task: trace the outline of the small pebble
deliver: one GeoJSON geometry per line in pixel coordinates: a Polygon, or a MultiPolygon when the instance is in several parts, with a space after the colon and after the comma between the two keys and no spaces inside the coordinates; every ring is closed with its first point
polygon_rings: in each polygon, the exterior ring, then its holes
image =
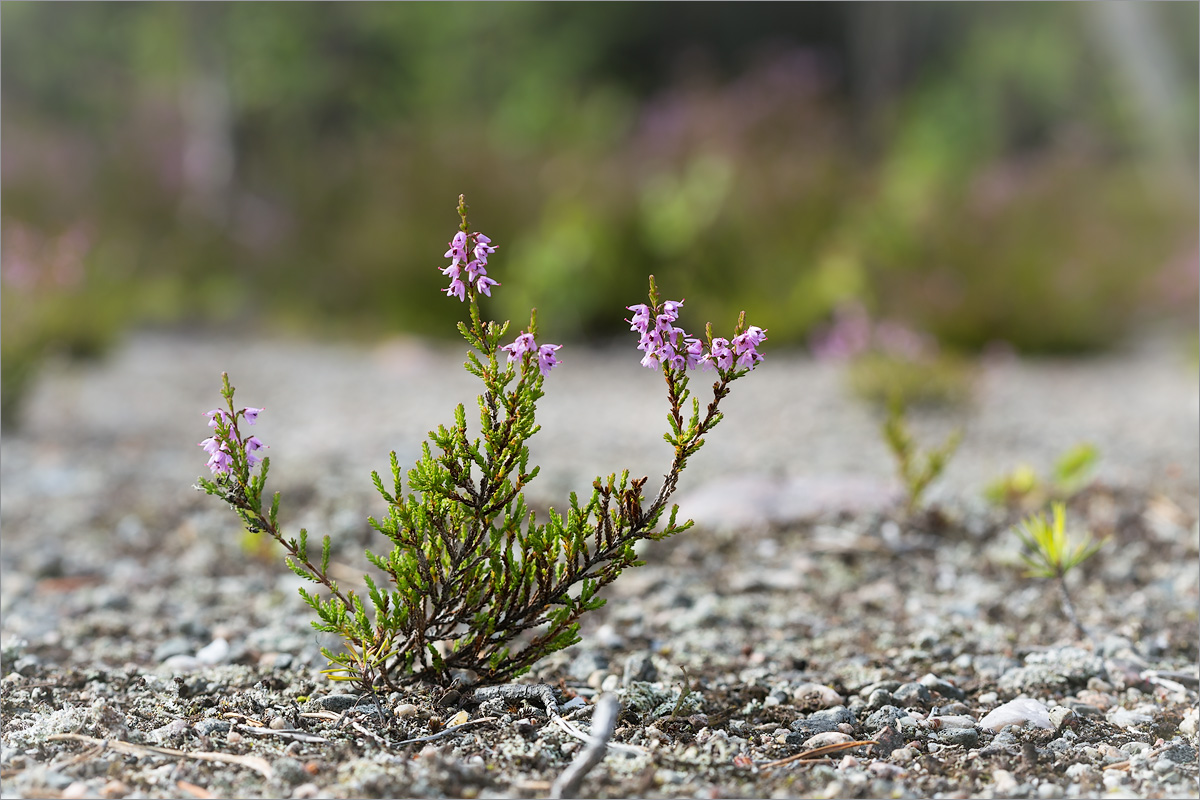
{"type": "Polygon", "coordinates": [[[195,653],[195,657],[201,664],[208,665],[215,665],[224,663],[230,653],[230,645],[226,639],[218,637],[209,644],[195,653]]]}
{"type": "Polygon", "coordinates": [[[1028,698],[1018,698],[994,709],[979,721],[979,728],[996,732],[1009,725],[1024,726],[1051,729],[1053,726],[1050,719],[1048,708],[1038,701],[1028,698]]]}
{"type": "Polygon", "coordinates": [[[1079,718],[1075,711],[1065,706],[1057,706],[1049,710],[1049,717],[1052,724],[1056,730],[1060,730],[1065,727],[1070,728],[1077,726],[1079,722],[1079,718]]]}
{"type": "Polygon", "coordinates": [[[802,747],[805,749],[815,749],[821,747],[853,741],[852,737],[844,733],[837,731],[827,731],[815,735],[804,741],[802,747]]]}
{"type": "Polygon", "coordinates": [[[71,783],[62,790],[61,797],[70,800],[78,800],[81,798],[85,798],[91,795],[91,790],[85,782],[81,781],[76,781],[71,783]]]}
{"type": "Polygon", "coordinates": [[[936,692],[944,697],[960,700],[965,699],[965,692],[954,685],[949,681],[942,678],[932,673],[928,673],[920,679],[919,683],[931,691],[936,692]]]}
{"type": "Polygon", "coordinates": [[[929,705],[933,699],[930,690],[925,685],[915,682],[903,684],[894,691],[893,696],[900,706],[905,707],[919,706],[924,707],[929,705]]]}
{"type": "Polygon", "coordinates": [[[283,730],[288,728],[287,721],[282,717],[275,717],[269,722],[269,727],[274,730],[283,730]]]}
{"type": "Polygon", "coordinates": [[[911,747],[906,746],[895,750],[889,755],[890,760],[903,764],[911,762],[917,756],[917,751],[911,747]]]}
{"type": "Polygon", "coordinates": [[[418,713],[418,709],[416,705],[409,703],[400,703],[393,709],[393,713],[396,718],[403,719],[416,715],[418,713]]]}
{"type": "Polygon", "coordinates": [[[131,791],[130,786],[119,780],[111,780],[106,783],[100,792],[101,797],[108,799],[125,798],[131,791]]]}
{"type": "Polygon", "coordinates": [[[897,765],[879,761],[871,763],[867,768],[869,772],[881,778],[889,780],[897,779],[906,775],[906,771],[901,767],[897,765]]]}
{"type": "Polygon", "coordinates": [[[795,704],[804,710],[809,711],[825,709],[844,704],[844,699],[840,694],[831,688],[823,685],[812,683],[804,683],[794,689],[792,695],[795,704]]]}
{"type": "Polygon", "coordinates": [[[1012,773],[1007,770],[999,769],[993,772],[992,776],[994,793],[1000,795],[1005,795],[1013,793],[1018,784],[1012,773]]]}
{"type": "Polygon", "coordinates": [[[331,694],[312,700],[311,704],[320,709],[337,713],[347,710],[353,706],[358,702],[359,698],[353,695],[345,694],[331,694]]]}
{"type": "Polygon", "coordinates": [[[868,709],[874,711],[887,707],[892,707],[896,706],[900,703],[895,696],[890,692],[884,689],[876,689],[868,696],[867,705],[868,709]]]}
{"type": "Polygon", "coordinates": [[[942,743],[961,746],[965,749],[973,749],[977,747],[979,743],[979,732],[973,727],[953,727],[944,729],[938,733],[938,740],[942,743]]]}
{"type": "Polygon", "coordinates": [[[304,770],[304,766],[299,760],[289,757],[282,757],[275,760],[272,766],[275,774],[278,779],[288,784],[296,785],[305,782],[308,777],[308,773],[304,770]]]}

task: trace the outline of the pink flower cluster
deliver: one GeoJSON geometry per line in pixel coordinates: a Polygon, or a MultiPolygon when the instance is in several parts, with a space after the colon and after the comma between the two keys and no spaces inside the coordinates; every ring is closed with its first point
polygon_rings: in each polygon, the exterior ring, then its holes
{"type": "MultiPolygon", "coordinates": [[[[232,453],[234,446],[244,452],[248,467],[254,467],[262,460],[256,453],[266,447],[255,435],[241,441],[233,424],[237,418],[226,410],[218,408],[205,413],[209,418],[208,427],[216,429],[214,435],[198,443],[210,456],[207,465],[214,475],[230,474],[233,467],[232,453]]],[[[259,413],[264,409],[248,407],[237,412],[237,416],[243,416],[248,424],[255,425],[259,413]]]]}
{"type": "Polygon", "coordinates": [[[756,326],[751,326],[731,340],[720,337],[713,337],[706,352],[703,342],[697,338],[689,336],[685,330],[674,325],[684,300],[676,301],[665,301],[657,314],[646,304],[637,304],[626,308],[634,312],[633,318],[629,320],[632,330],[640,334],[638,349],[645,352],[640,364],[648,368],[658,370],[663,363],[672,369],[681,370],[697,368],[727,370],[735,368],[751,370],[764,359],[756,348],[767,339],[765,330],[756,326]]]}
{"type": "Polygon", "coordinates": [[[478,292],[490,297],[490,287],[500,284],[486,275],[487,257],[496,250],[489,238],[478,232],[468,234],[460,231],[449,243],[449,248],[444,257],[452,259],[450,265],[441,270],[443,274],[451,278],[450,286],[443,291],[449,296],[455,296],[465,302],[469,286],[473,285],[478,292]],[[462,279],[465,270],[467,280],[462,279]]]}
{"type": "Polygon", "coordinates": [[[560,363],[555,354],[562,345],[548,344],[538,346],[532,334],[526,332],[518,335],[513,343],[499,348],[509,353],[508,360],[509,365],[522,358],[527,354],[536,354],[541,375],[546,376],[552,368],[560,363]]]}

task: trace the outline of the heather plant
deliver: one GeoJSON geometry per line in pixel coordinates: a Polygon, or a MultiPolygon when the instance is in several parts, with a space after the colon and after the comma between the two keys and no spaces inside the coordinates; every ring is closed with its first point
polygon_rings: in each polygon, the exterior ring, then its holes
{"type": "Polygon", "coordinates": [[[1081,540],[1073,541],[1066,532],[1065,505],[1061,502],[1053,502],[1052,507],[1052,519],[1048,521],[1045,515],[1040,513],[1027,517],[1014,531],[1027,549],[1021,556],[1027,567],[1027,575],[1055,580],[1059,589],[1065,614],[1082,637],[1087,637],[1088,633],[1078,618],[1064,579],[1072,569],[1095,554],[1104,544],[1106,540],[1095,540],[1090,532],[1085,533],[1081,540]]]}
{"type": "Polygon", "coordinates": [[[957,429],[939,446],[922,450],[911,433],[906,417],[904,402],[898,394],[893,394],[888,404],[888,413],[882,428],[885,440],[897,463],[897,471],[906,491],[906,512],[911,514],[916,510],[925,491],[942,473],[961,441],[963,430],[957,429]]]}
{"type": "Polygon", "coordinates": [[[469,320],[457,326],[469,347],[465,368],[481,381],[478,434],[469,435],[466,407],[457,405],[452,423],[433,430],[405,484],[395,450],[390,455],[390,481],[373,472],[373,484],[387,504],[387,513],[368,522],[393,545],[389,553],[365,552],[383,580],[365,574],[366,597],[342,588],[329,572],[331,540],[325,535],[319,558],[310,553],[307,529],[288,537],[279,524],[280,493],[263,502],[270,460],[260,456],[265,445],[243,428],[254,425],[263,408],[237,407],[227,373],[221,391],[226,406],[207,413],[213,434],[202,442],[213,478],[199,480],[199,488],[227,502],[249,530],[269,536],[285,548],[288,568],[316,587],[299,592],[317,616],[313,627],[342,637],[343,652],[322,651],[330,661],[329,677],[367,687],[389,687],[418,678],[446,683],[465,670],[487,684],[511,680],[544,657],[579,641],[579,617],[605,604],[597,594],[628,568],[641,565],[634,547],[639,541],[663,539],[690,528],[669,500],[688,461],[723,417],[718,408],[731,383],[753,370],[764,358],[758,351],[767,331],[745,324],[743,312],[730,338],[714,336],[709,324],[703,341],[676,325],[684,301],[662,300],[651,275],[648,302],[629,306],[631,331],[638,333],[643,365],[662,374],[669,404],[667,441],[675,453],[660,489],[650,498],[645,492],[646,477],[631,479],[628,470],[595,480],[586,501],[572,493],[565,512],[550,510],[544,523],[528,508],[522,492],[540,469],[529,464],[528,441],[539,429],[534,416],[548,374],[559,365],[560,345],[540,342],[535,311],[527,328],[503,346],[509,324],[483,320],[479,301],[500,284],[488,274],[488,258],[498,249],[487,236],[470,230],[465,201],[459,196],[460,228],[445,254],[451,263],[440,271],[451,280],[444,294],[468,305],[469,320]],[[704,408],[689,390],[689,373],[697,368],[715,372],[711,399],[704,408]]]}
{"type": "Polygon", "coordinates": [[[861,399],[884,406],[897,396],[905,405],[960,406],[969,396],[972,377],[971,365],[960,357],[944,352],[933,337],[894,320],[872,320],[861,303],[851,302],[836,309],[831,322],[817,331],[811,338],[810,346],[814,355],[821,360],[846,362],[846,379],[850,390],[861,399]]]}

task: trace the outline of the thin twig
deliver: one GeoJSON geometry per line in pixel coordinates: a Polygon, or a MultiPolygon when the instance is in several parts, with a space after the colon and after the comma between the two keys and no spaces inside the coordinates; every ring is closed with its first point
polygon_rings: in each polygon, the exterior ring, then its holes
{"type": "Polygon", "coordinates": [[[1081,637],[1088,639],[1094,642],[1090,634],[1082,624],[1078,617],[1066,586],[1065,575],[1059,575],[1058,582],[1064,611],[1081,637]]]}
{"type": "Polygon", "coordinates": [[[162,747],[137,745],[126,741],[110,739],[99,739],[79,734],[61,733],[48,736],[47,741],[66,740],[79,741],[108,748],[120,753],[141,757],[162,756],[210,761],[244,766],[254,770],[268,780],[273,778],[272,766],[262,757],[199,751],[185,751],[162,747]]]}
{"type": "Polygon", "coordinates": [[[798,753],[788,757],[771,762],[761,763],[756,766],[763,768],[772,768],[799,761],[804,761],[819,756],[823,756],[862,746],[880,744],[875,740],[865,740],[863,741],[854,741],[827,745],[798,753]]]}
{"type": "Polygon", "coordinates": [[[461,730],[467,727],[487,722],[494,722],[498,718],[492,717],[484,717],[474,720],[470,720],[459,725],[454,726],[432,735],[410,739],[395,743],[390,746],[394,747],[398,747],[412,744],[430,742],[448,736],[461,730]]]}
{"type": "Polygon", "coordinates": [[[299,730],[277,730],[265,727],[258,727],[245,724],[235,724],[233,728],[254,736],[265,737],[273,736],[308,743],[324,743],[329,741],[322,737],[299,730]]]}
{"type": "Polygon", "coordinates": [[[613,694],[605,693],[596,699],[589,739],[586,747],[551,786],[550,798],[573,798],[577,796],[583,780],[589,771],[604,758],[609,740],[613,733],[620,710],[620,702],[613,694]]]}

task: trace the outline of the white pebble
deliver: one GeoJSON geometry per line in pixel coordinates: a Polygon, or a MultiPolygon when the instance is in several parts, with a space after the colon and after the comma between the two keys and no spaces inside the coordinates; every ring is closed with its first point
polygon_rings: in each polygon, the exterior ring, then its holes
{"type": "Polygon", "coordinates": [[[1011,793],[1017,788],[1018,784],[1012,773],[1006,770],[998,769],[993,772],[993,784],[994,794],[999,795],[1006,795],[1011,793]]]}
{"type": "Polygon", "coordinates": [[[794,689],[792,693],[795,702],[805,708],[825,709],[844,704],[844,698],[837,692],[828,686],[812,683],[804,683],[794,689]]]}
{"type": "Polygon", "coordinates": [[[841,744],[852,741],[852,737],[844,733],[833,731],[828,731],[816,734],[805,741],[802,745],[804,749],[814,749],[830,745],[841,744]]]}
{"type": "Polygon", "coordinates": [[[195,658],[201,663],[207,665],[215,665],[223,663],[228,657],[230,652],[230,646],[226,639],[218,637],[195,654],[195,658]]]}
{"type": "Polygon", "coordinates": [[[981,729],[998,732],[1008,725],[1027,726],[1048,729],[1053,728],[1047,707],[1035,699],[1021,697],[1004,704],[994,709],[978,722],[981,729]]]}

